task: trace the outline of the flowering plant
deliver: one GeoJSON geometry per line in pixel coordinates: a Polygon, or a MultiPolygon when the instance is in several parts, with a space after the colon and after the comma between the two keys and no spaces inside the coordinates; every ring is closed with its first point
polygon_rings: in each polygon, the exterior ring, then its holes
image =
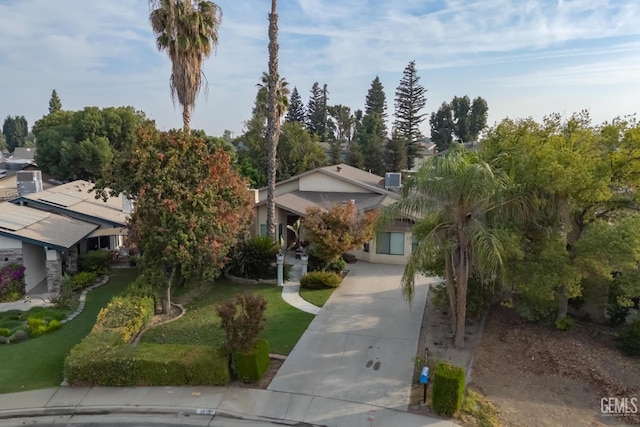
{"type": "Polygon", "coordinates": [[[25,267],[16,263],[13,263],[0,268],[0,302],[9,302],[19,300],[25,293],[26,288],[25,277],[25,267]]]}

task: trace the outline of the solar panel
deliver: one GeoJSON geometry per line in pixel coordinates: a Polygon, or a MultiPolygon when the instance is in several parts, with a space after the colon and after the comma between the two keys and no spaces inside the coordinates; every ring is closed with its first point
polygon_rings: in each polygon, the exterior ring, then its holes
{"type": "Polygon", "coordinates": [[[44,194],[38,198],[39,200],[64,207],[68,207],[73,205],[84,200],[86,198],[77,196],[67,193],[47,193],[49,194],[44,194]]]}
{"type": "Polygon", "coordinates": [[[0,212],[0,227],[12,231],[16,231],[29,226],[49,217],[50,214],[47,212],[24,208],[14,205],[6,205],[0,212]]]}

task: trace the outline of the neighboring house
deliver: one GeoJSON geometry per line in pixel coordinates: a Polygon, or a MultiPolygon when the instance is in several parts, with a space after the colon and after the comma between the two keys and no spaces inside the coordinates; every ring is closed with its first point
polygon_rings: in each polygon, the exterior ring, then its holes
{"type": "Polygon", "coordinates": [[[28,292],[45,281],[48,292],[53,293],[59,292],[62,274],[77,272],[78,256],[90,250],[114,250],[124,245],[124,238],[127,234],[126,225],[132,206],[127,199],[120,197],[112,197],[105,201],[95,198],[95,193],[89,191],[94,185],[85,181],[75,181],[35,193],[21,196],[9,202],[0,203],[0,266],[13,262],[20,262],[26,267],[25,276],[28,292]]]}
{"type": "MultiPolygon", "coordinates": [[[[292,233],[287,232],[286,225],[294,224],[298,219],[304,217],[308,208],[314,206],[327,209],[336,204],[355,203],[359,212],[367,212],[393,203],[401,197],[398,192],[384,187],[384,178],[344,164],[316,168],[276,184],[276,211],[277,233],[284,238],[287,245],[293,241],[292,233]]],[[[408,219],[397,219],[361,249],[349,251],[359,259],[374,263],[405,264],[412,249],[412,221],[408,219]]],[[[253,234],[266,235],[267,202],[267,188],[255,190],[255,220],[253,234]]]]}

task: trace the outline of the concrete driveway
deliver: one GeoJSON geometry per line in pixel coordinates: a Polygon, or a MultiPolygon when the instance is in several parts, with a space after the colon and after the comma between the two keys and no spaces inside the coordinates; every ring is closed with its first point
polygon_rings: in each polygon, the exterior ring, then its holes
{"type": "Polygon", "coordinates": [[[269,386],[270,390],[305,394],[403,410],[407,410],[413,371],[412,359],[417,353],[417,343],[430,279],[419,277],[417,281],[414,303],[409,307],[400,290],[400,282],[404,267],[359,262],[348,266],[350,272],[307,329],[269,386]]]}

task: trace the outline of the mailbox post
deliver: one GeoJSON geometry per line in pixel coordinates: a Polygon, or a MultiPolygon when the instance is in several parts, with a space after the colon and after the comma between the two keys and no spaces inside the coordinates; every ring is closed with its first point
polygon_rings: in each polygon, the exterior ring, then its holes
{"type": "Polygon", "coordinates": [[[420,377],[420,383],[424,385],[423,394],[423,403],[426,404],[427,398],[427,390],[429,379],[429,368],[425,365],[422,369],[420,377]]]}

